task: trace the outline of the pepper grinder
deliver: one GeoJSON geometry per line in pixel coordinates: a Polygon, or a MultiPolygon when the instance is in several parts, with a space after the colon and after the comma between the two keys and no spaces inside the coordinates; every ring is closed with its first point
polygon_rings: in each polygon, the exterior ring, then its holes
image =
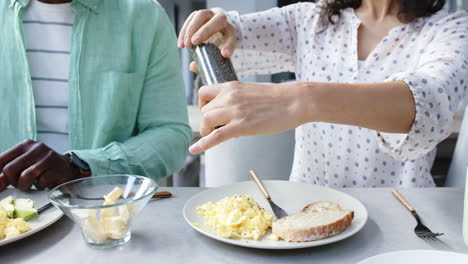
{"type": "Polygon", "coordinates": [[[201,78],[204,85],[209,85],[222,83],[232,81],[237,81],[238,79],[231,61],[229,58],[224,58],[221,53],[220,49],[214,44],[210,43],[204,43],[192,47],[188,47],[193,60],[195,61],[198,67],[201,78]]]}

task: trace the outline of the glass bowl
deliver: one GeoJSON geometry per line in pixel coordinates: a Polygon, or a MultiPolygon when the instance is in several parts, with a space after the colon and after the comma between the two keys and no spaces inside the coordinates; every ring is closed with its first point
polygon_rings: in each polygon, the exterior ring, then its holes
{"type": "Polygon", "coordinates": [[[125,244],[131,239],[131,226],[133,218],[143,209],[156,191],[158,187],[155,181],[147,177],[127,175],[111,175],[107,176],[102,176],[90,177],[71,181],[58,186],[49,192],[49,199],[51,203],[80,225],[83,236],[85,240],[90,246],[100,248],[109,248],[125,244]]]}

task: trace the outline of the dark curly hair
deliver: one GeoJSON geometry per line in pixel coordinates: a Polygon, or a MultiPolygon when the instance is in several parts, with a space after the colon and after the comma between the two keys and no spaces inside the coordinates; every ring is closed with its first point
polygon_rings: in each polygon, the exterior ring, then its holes
{"type": "MultiPolygon", "coordinates": [[[[394,0],[399,2],[399,9],[398,17],[401,22],[405,23],[409,23],[419,18],[429,16],[437,12],[443,8],[446,2],[445,0],[394,0]]],[[[342,10],[347,8],[351,8],[355,9],[361,6],[362,0],[334,0],[332,1],[327,1],[322,11],[322,18],[327,19],[330,23],[334,24],[335,18],[339,18],[342,10]]],[[[279,0],[279,5],[286,5],[296,3],[301,1],[287,0],[279,0]]],[[[313,0],[311,1],[305,1],[308,2],[317,2],[317,0],[313,0]]]]}

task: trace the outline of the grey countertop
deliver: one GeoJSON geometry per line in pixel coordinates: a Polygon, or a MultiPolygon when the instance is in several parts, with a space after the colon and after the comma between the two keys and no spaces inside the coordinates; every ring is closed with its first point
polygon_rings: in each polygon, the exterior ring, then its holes
{"type": "MultiPolygon", "coordinates": [[[[202,188],[163,188],[174,193],[173,198],[151,202],[134,222],[132,240],[126,245],[114,249],[100,250],[88,247],[83,240],[78,226],[65,216],[52,226],[30,237],[0,248],[0,263],[45,263],[49,264],[60,263],[110,263],[114,264],[127,263],[240,263],[355,263],[375,255],[398,250],[423,249],[434,249],[434,247],[414,235],[413,230],[415,222],[410,214],[392,195],[389,188],[361,189],[357,188],[339,189],[361,200],[369,212],[369,219],[364,229],[352,237],[337,243],[314,248],[295,250],[281,250],[277,251],[249,249],[226,244],[201,235],[190,227],[182,217],[182,208],[188,199],[202,190],[202,188]]],[[[463,244],[462,229],[463,204],[464,190],[459,188],[431,188],[429,189],[404,189],[400,190],[418,211],[424,221],[433,231],[446,233],[440,239],[450,248],[435,247],[435,249],[450,250],[468,254],[468,248],[463,244]]]]}

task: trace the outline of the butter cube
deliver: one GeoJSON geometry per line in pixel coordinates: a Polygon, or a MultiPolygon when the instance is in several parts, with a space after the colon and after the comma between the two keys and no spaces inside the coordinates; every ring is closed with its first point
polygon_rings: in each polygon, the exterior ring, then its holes
{"type": "Polygon", "coordinates": [[[102,223],[103,225],[104,231],[109,238],[116,239],[122,239],[125,233],[125,230],[127,226],[124,222],[121,216],[115,216],[114,217],[110,217],[103,219],[102,223]]]}
{"type": "Polygon", "coordinates": [[[122,219],[125,224],[128,224],[128,222],[130,218],[130,213],[127,205],[123,205],[118,208],[119,212],[119,215],[122,219]]]}
{"type": "Polygon", "coordinates": [[[83,220],[84,220],[89,217],[93,217],[95,218],[97,214],[97,210],[95,209],[72,209],[72,214],[83,220]]]}
{"type": "MultiPolygon", "coordinates": [[[[115,215],[114,214],[115,208],[113,207],[111,208],[107,208],[101,209],[101,219],[103,219],[107,217],[111,217],[115,215]]],[[[112,205],[116,203],[112,201],[111,201],[106,201],[102,204],[105,205],[112,205]]]]}
{"type": "Polygon", "coordinates": [[[107,236],[104,231],[102,223],[97,221],[95,218],[89,217],[85,222],[83,228],[83,230],[87,236],[88,235],[91,239],[93,239],[95,243],[103,243],[107,238],[107,236]]]}
{"type": "Polygon", "coordinates": [[[105,201],[107,201],[114,202],[120,198],[123,193],[123,190],[121,188],[117,187],[115,187],[111,192],[104,196],[105,201]]]}

